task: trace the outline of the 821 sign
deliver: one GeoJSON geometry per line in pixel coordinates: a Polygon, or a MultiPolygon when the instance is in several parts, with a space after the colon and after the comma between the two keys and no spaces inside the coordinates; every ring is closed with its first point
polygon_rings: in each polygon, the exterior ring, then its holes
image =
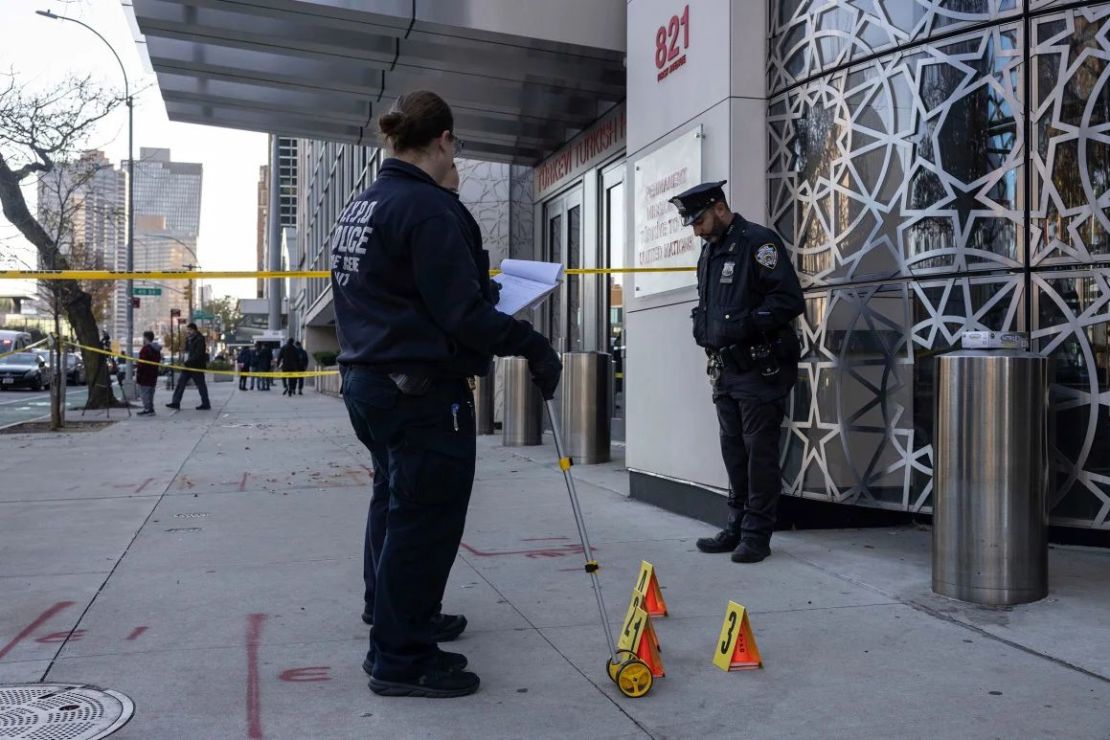
{"type": "Polygon", "coordinates": [[[686,63],[686,52],[690,44],[689,17],[689,4],[684,7],[681,16],[673,15],[666,25],[659,27],[656,33],[655,64],[658,70],[657,81],[661,81],[686,63]]]}

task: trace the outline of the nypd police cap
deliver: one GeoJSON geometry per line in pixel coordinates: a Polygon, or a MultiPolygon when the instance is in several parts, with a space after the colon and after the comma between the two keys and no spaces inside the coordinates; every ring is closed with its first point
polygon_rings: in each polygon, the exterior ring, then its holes
{"type": "Polygon", "coordinates": [[[670,203],[676,206],[685,226],[690,226],[710,207],[718,202],[725,202],[725,196],[722,187],[728,180],[702,183],[685,191],[670,199],[670,203]]]}

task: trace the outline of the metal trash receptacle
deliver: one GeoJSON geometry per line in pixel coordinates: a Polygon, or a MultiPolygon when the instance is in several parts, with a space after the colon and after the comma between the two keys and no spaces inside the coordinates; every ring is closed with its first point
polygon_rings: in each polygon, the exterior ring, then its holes
{"type": "Polygon", "coordinates": [[[477,435],[492,435],[495,431],[494,412],[495,370],[491,363],[491,367],[487,375],[477,377],[474,394],[476,429],[477,435]]]}
{"type": "Polygon", "coordinates": [[[565,352],[563,356],[564,369],[561,384],[561,417],[563,426],[564,452],[579,464],[591,464],[609,462],[611,452],[610,426],[611,412],[611,355],[601,352],[565,352]]]}
{"type": "Polygon", "coordinates": [[[502,427],[503,435],[503,445],[507,447],[542,445],[542,423],[543,399],[538,388],[532,381],[527,360],[520,358],[503,359],[504,367],[504,407],[502,427]]]}
{"type": "Polygon", "coordinates": [[[1000,606],[1036,601],[1047,596],[1047,537],[1048,439],[1047,435],[1048,359],[1020,348],[1023,340],[1011,332],[1007,346],[1005,338],[969,342],[967,333],[963,349],[939,356],[936,367],[936,411],[932,570],[932,588],[937,594],[984,605],[1000,606]]]}

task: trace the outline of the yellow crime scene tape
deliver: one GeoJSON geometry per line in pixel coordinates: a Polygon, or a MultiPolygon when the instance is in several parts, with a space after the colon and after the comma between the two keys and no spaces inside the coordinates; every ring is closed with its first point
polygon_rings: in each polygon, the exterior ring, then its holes
{"type": "MultiPolygon", "coordinates": [[[[74,280],[97,281],[133,280],[254,279],[309,278],[329,278],[331,273],[325,270],[291,271],[139,271],[81,270],[38,271],[33,270],[0,270],[0,279],[13,280],[74,280]]],[[[564,270],[565,275],[586,275],[685,272],[694,272],[695,266],[683,267],[592,268],[572,268],[564,270]]],[[[499,270],[490,270],[491,275],[501,274],[499,270]]]]}
{"type": "Polygon", "coordinates": [[[108,351],[101,348],[84,345],[68,340],[63,340],[64,344],[95,353],[111,357],[121,357],[137,363],[187,372],[201,372],[215,374],[248,377],[271,378],[303,378],[327,376],[340,374],[337,370],[325,371],[303,371],[241,372],[237,370],[218,370],[206,368],[202,369],[170,364],[166,364],[130,357],[125,354],[108,351]]]}
{"type": "Polygon", "coordinates": [[[0,353],[0,359],[13,355],[22,353],[32,349],[49,341],[49,339],[47,338],[26,346],[20,349],[4,353],[0,353]]]}

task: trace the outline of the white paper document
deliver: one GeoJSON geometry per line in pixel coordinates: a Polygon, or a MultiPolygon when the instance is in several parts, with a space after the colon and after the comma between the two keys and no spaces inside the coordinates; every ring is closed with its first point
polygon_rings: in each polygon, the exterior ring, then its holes
{"type": "Polygon", "coordinates": [[[501,286],[500,298],[496,308],[501,312],[512,315],[535,306],[560,285],[563,275],[563,266],[559,264],[524,260],[506,259],[501,262],[501,273],[491,278],[501,286]]]}

